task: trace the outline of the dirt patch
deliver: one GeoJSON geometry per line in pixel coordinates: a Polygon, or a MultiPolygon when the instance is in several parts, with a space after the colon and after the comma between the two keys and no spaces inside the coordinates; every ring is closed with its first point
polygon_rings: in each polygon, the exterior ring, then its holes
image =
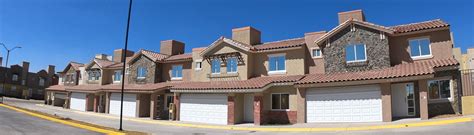
{"type": "Polygon", "coordinates": [[[136,131],[129,131],[123,130],[125,131],[119,131],[118,129],[102,126],[89,123],[76,120],[70,119],[72,118],[65,117],[61,117],[56,115],[52,115],[50,114],[37,111],[23,108],[21,107],[13,106],[16,108],[27,111],[32,112],[43,115],[51,117],[58,119],[67,121],[75,123],[89,126],[104,129],[114,131],[126,133],[128,135],[148,135],[150,134],[136,131]]]}

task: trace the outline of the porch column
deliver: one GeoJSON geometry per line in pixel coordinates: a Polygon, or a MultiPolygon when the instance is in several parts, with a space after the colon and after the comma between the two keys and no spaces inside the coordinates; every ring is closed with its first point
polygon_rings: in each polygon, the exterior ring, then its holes
{"type": "Polygon", "coordinates": [[[142,94],[136,94],[136,111],[135,109],[136,113],[135,111],[136,116],[135,117],[139,118],[140,116],[140,109],[141,99],[140,101],[142,94]]]}
{"type": "Polygon", "coordinates": [[[427,90],[427,80],[419,80],[418,82],[419,94],[420,114],[420,118],[423,120],[425,120],[429,118],[428,107],[428,102],[427,95],[428,97],[427,90]]]}
{"type": "Polygon", "coordinates": [[[93,112],[98,112],[98,105],[97,107],[98,103],[98,96],[94,94],[92,95],[94,99],[93,100],[93,112]]]}
{"type": "Polygon", "coordinates": [[[228,125],[234,125],[235,123],[235,114],[234,116],[235,112],[234,113],[235,109],[235,94],[229,94],[228,97],[228,125]]]}
{"type": "Polygon", "coordinates": [[[110,94],[112,93],[106,92],[105,94],[106,98],[105,111],[105,113],[109,113],[109,110],[110,106],[109,108],[110,104],[110,94]]]}
{"type": "Polygon", "coordinates": [[[263,122],[263,104],[264,106],[263,101],[263,93],[255,93],[254,96],[254,123],[255,125],[259,125],[263,124],[264,120],[263,122]]]}
{"type": "Polygon", "coordinates": [[[389,83],[382,83],[381,86],[381,94],[382,106],[383,122],[391,122],[392,120],[392,114],[391,97],[391,84],[389,83]]]}
{"type": "Polygon", "coordinates": [[[174,112],[175,110],[174,115],[175,115],[174,119],[177,121],[179,121],[180,117],[179,119],[180,114],[179,116],[180,112],[180,93],[174,93],[174,98],[175,108],[174,112]]]}
{"type": "Polygon", "coordinates": [[[70,102],[71,96],[71,92],[67,92],[66,94],[65,107],[66,109],[70,109],[70,102]]]}
{"type": "Polygon", "coordinates": [[[157,93],[152,93],[150,99],[150,117],[151,119],[155,119],[156,115],[156,110],[157,106],[156,108],[157,93]]]}
{"type": "Polygon", "coordinates": [[[305,123],[306,121],[306,88],[297,88],[297,123],[305,123]]]}

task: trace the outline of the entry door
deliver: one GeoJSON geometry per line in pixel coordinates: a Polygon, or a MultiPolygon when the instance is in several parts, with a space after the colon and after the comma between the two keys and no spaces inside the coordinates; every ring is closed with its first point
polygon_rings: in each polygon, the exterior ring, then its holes
{"type": "Polygon", "coordinates": [[[244,121],[247,122],[253,122],[254,120],[254,95],[252,94],[245,94],[244,97],[244,121]]]}
{"type": "Polygon", "coordinates": [[[392,112],[394,117],[401,117],[414,116],[416,115],[415,108],[415,102],[416,104],[415,96],[414,87],[413,83],[402,83],[400,84],[393,84],[391,88],[392,92],[392,112]]]}

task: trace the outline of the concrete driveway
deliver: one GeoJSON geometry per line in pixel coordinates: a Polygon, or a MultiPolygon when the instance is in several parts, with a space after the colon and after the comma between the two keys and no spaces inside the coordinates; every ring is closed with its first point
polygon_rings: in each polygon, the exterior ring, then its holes
{"type": "MultiPolygon", "coordinates": [[[[279,134],[283,135],[294,134],[344,134],[362,134],[360,135],[373,134],[409,134],[418,135],[423,134],[436,135],[438,134],[443,135],[447,134],[466,135],[470,135],[474,134],[474,121],[445,125],[421,127],[400,128],[394,129],[367,130],[365,131],[349,131],[327,132],[264,132],[246,131],[226,130],[214,129],[198,128],[174,126],[155,124],[156,120],[150,120],[147,118],[135,119],[137,118],[125,118],[124,123],[124,129],[129,130],[145,132],[155,134],[210,134],[255,134],[272,135],[279,134]],[[139,122],[144,121],[146,122],[139,122]]],[[[117,116],[106,114],[100,114],[88,112],[80,112],[62,108],[44,105],[42,101],[37,101],[16,99],[6,98],[5,103],[11,105],[38,111],[46,113],[58,115],[62,117],[66,117],[81,121],[104,126],[116,128],[118,127],[119,123],[117,116]]],[[[296,124],[289,127],[331,127],[338,126],[342,127],[357,126],[363,126],[368,124],[362,124],[357,123],[353,124],[296,124]]],[[[261,126],[264,127],[279,127],[277,126],[261,126]]],[[[163,123],[168,121],[159,121],[163,123]]],[[[387,123],[378,123],[382,125],[387,123]]],[[[415,122],[419,120],[411,120],[415,122]]],[[[243,127],[247,125],[239,125],[243,127]]],[[[405,121],[401,121],[400,123],[405,121]]]]}

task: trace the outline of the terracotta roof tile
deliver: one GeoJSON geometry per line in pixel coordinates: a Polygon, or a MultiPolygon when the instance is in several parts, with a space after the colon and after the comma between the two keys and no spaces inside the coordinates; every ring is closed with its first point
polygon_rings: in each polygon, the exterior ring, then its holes
{"type": "Polygon", "coordinates": [[[169,61],[182,60],[192,60],[192,53],[184,53],[186,54],[173,55],[165,59],[165,61],[169,61]]]}
{"type": "Polygon", "coordinates": [[[259,45],[255,45],[255,50],[260,51],[275,49],[290,48],[295,47],[299,47],[305,45],[305,40],[302,36],[301,38],[297,38],[284,40],[271,42],[267,42],[259,45]]]}
{"type": "Polygon", "coordinates": [[[299,80],[304,76],[302,75],[296,75],[292,76],[279,76],[257,77],[246,80],[236,81],[224,81],[202,82],[185,82],[181,83],[178,85],[173,86],[172,89],[181,90],[206,90],[233,89],[257,89],[262,88],[266,86],[271,83],[280,83],[291,82],[295,82],[299,80]]]}
{"type": "Polygon", "coordinates": [[[155,52],[147,50],[142,49],[141,52],[142,54],[156,62],[156,61],[160,61],[163,60],[168,57],[168,55],[157,53],[159,52],[155,52]]]}
{"type": "Polygon", "coordinates": [[[433,74],[435,70],[432,68],[440,67],[457,65],[459,64],[453,57],[448,59],[430,60],[421,61],[412,63],[400,64],[389,68],[359,72],[334,73],[330,74],[311,74],[304,76],[306,77],[297,82],[297,84],[302,84],[323,83],[335,82],[352,81],[369,80],[378,79],[383,79],[403,77],[422,75],[433,74]]]}
{"type": "Polygon", "coordinates": [[[76,62],[70,62],[71,66],[76,70],[79,70],[79,68],[84,66],[84,64],[76,62]]]}
{"type": "Polygon", "coordinates": [[[397,33],[403,33],[415,31],[428,29],[444,27],[448,27],[450,25],[445,22],[439,19],[435,19],[437,20],[433,20],[421,22],[408,24],[393,26],[389,28],[396,30],[394,31],[397,33]]]}
{"type": "Polygon", "coordinates": [[[103,68],[106,67],[110,66],[114,64],[116,64],[116,62],[107,60],[98,59],[94,59],[95,63],[101,67],[103,68]]]}

